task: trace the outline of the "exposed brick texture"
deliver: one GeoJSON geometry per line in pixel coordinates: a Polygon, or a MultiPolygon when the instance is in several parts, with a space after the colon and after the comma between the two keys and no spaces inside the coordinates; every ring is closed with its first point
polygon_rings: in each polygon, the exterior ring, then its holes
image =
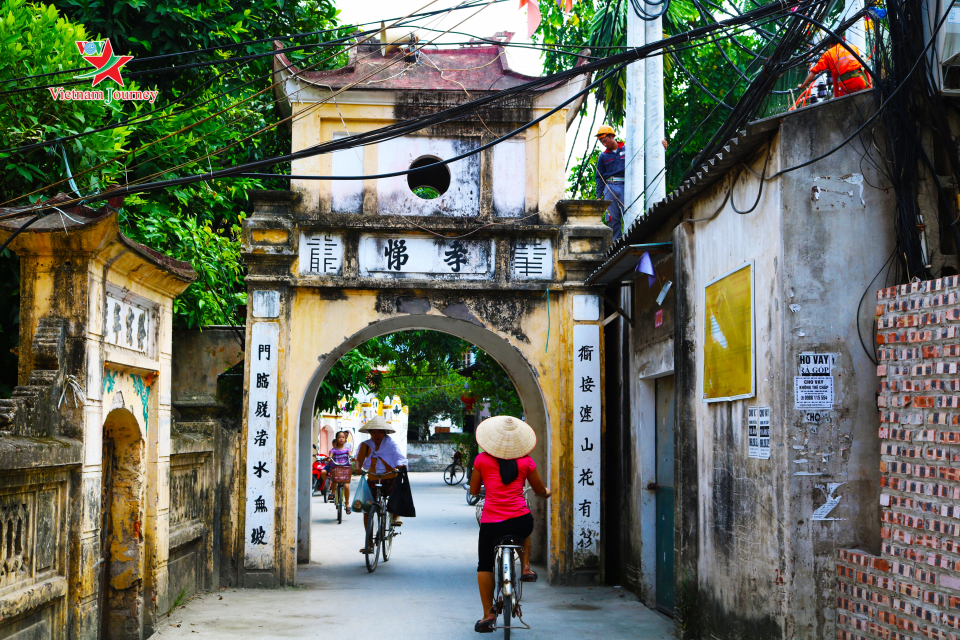
{"type": "Polygon", "coordinates": [[[960,378],[960,275],[884,289],[877,292],[877,336],[880,382],[877,400],[879,422],[881,487],[881,557],[876,557],[858,550],[839,550],[837,568],[837,638],[844,640],[960,640],[960,378]]]}

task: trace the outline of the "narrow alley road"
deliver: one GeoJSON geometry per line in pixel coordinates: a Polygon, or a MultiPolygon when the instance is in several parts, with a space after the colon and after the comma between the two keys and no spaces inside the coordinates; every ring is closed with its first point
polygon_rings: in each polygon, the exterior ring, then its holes
{"type": "MultiPolygon", "coordinates": [[[[205,640],[335,637],[349,639],[368,637],[402,640],[448,640],[477,638],[472,625],[481,616],[476,584],[476,544],[478,527],[474,509],[465,503],[463,486],[451,487],[444,484],[440,473],[411,473],[418,517],[406,521],[395,543],[390,561],[368,575],[360,549],[362,545],[362,515],[344,516],[344,523],[338,526],[333,505],[314,497],[311,564],[299,568],[301,587],[275,590],[229,590],[199,596],[171,615],[156,637],[173,640],[199,637],[205,640]]],[[[642,606],[631,593],[609,587],[582,588],[550,587],[543,581],[524,586],[523,605],[525,621],[533,627],[517,633],[521,640],[605,639],[667,640],[673,637],[671,620],[642,606]]],[[[482,637],[502,638],[501,631],[482,637]]]]}

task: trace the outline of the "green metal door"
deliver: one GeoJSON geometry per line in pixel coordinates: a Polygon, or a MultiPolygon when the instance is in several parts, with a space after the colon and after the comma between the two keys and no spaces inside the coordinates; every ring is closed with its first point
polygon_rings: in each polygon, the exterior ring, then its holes
{"type": "Polygon", "coordinates": [[[659,610],[672,616],[674,612],[674,468],[674,410],[675,382],[673,376],[656,379],[656,564],[656,603],[659,610]]]}

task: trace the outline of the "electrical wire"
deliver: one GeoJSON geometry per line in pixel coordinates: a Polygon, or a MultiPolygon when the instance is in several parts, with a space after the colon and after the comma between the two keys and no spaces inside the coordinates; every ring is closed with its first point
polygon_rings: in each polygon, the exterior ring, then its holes
{"type": "MultiPolygon", "coordinates": [[[[87,199],[93,200],[185,184],[237,174],[248,173],[253,169],[329,152],[341,148],[347,148],[362,138],[364,144],[370,144],[403,135],[407,132],[420,129],[444,118],[459,117],[481,106],[514,94],[551,84],[616,64],[625,64],[644,57],[663,48],[689,42],[717,30],[740,25],[784,11],[782,6],[768,5],[733,19],[712,25],[704,26],[613,56],[510,88],[427,117],[416,118],[406,122],[309,148],[289,155],[265,159],[229,169],[131,187],[123,187],[87,199]]],[[[809,0],[799,3],[805,6],[818,6],[823,0],[809,0]]],[[[453,161],[449,160],[416,169],[420,171],[453,161]]],[[[516,130],[514,134],[527,128],[543,118],[537,120],[516,130]]],[[[356,176],[343,176],[336,179],[364,179],[356,176]]],[[[42,203],[33,208],[44,208],[42,203]]],[[[388,175],[401,175],[407,172],[388,175]]]]}

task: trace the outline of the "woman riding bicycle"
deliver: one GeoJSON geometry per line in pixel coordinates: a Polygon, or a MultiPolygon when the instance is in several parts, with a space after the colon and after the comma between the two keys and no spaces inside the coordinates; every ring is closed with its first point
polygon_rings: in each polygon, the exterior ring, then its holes
{"type": "MultiPolygon", "coordinates": [[[[356,469],[368,470],[367,483],[372,493],[376,494],[377,489],[376,485],[380,483],[383,494],[389,496],[392,491],[398,470],[406,468],[407,460],[400,451],[396,443],[386,434],[396,432],[379,416],[374,416],[358,431],[370,434],[370,439],[361,443],[358,449],[356,460],[356,469]]],[[[399,518],[391,514],[395,527],[402,524],[399,518]]],[[[366,553],[368,548],[374,543],[370,540],[366,540],[367,548],[361,549],[361,553],[366,553]]],[[[366,532],[369,516],[364,512],[364,528],[366,532]]]]}
{"type": "Polygon", "coordinates": [[[530,567],[530,536],[535,522],[523,496],[524,486],[528,480],[536,495],[545,499],[551,496],[549,488],[545,487],[529,454],[536,446],[536,435],[531,427],[519,419],[507,416],[496,416],[483,421],[476,429],[476,441],[484,451],[475,458],[470,485],[471,495],[479,495],[482,485],[485,489],[485,501],[481,518],[478,546],[478,585],[485,615],[475,625],[475,632],[485,633],[495,631],[497,614],[493,602],[495,588],[494,567],[496,541],[506,535],[523,540],[521,555],[521,582],[535,582],[538,576],[530,567]]]}
{"type": "MultiPolygon", "coordinates": [[[[330,449],[328,454],[331,460],[330,464],[321,471],[321,476],[325,484],[329,474],[329,470],[331,466],[349,467],[351,454],[352,450],[351,445],[347,442],[348,436],[347,431],[341,431],[337,433],[334,446],[330,449]]],[[[351,511],[349,497],[349,483],[345,482],[343,487],[344,491],[344,504],[346,513],[350,515],[351,511]]],[[[330,491],[330,495],[336,496],[336,492],[338,483],[332,481],[330,491]]]]}

